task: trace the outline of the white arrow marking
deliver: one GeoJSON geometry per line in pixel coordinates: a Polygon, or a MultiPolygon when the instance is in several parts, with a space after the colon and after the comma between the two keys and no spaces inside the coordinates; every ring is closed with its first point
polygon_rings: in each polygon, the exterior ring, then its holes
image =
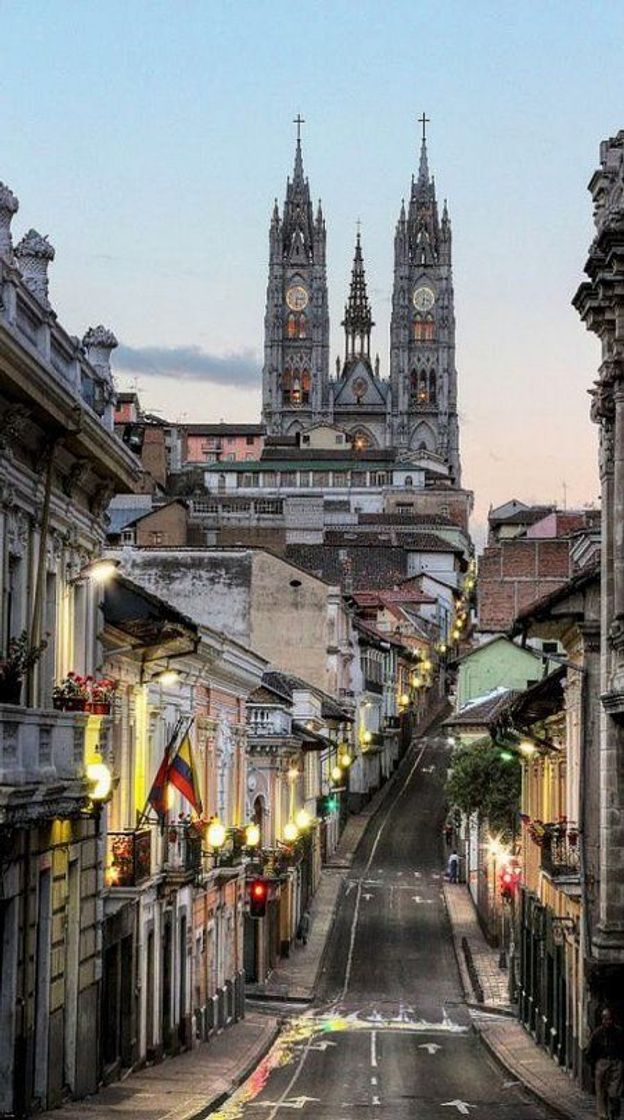
{"type": "Polygon", "coordinates": [[[432,879],[436,880],[440,880],[441,877],[439,873],[432,873],[431,876],[432,879]]]}
{"type": "Polygon", "coordinates": [[[379,1106],[381,1102],[378,1096],[373,1096],[372,1101],[373,1106],[379,1106]]]}
{"type": "Polygon", "coordinates": [[[313,1044],[309,1049],[323,1052],[327,1050],[328,1047],[333,1047],[337,1046],[337,1043],[327,1040],[322,1040],[317,1043],[313,1044]]]}
{"type": "Polygon", "coordinates": [[[256,1107],[277,1108],[289,1108],[299,1110],[303,1109],[306,1103],[313,1102],[318,1103],[320,1098],[314,1098],[306,1096],[301,1096],[282,1101],[271,1101],[249,1102],[256,1107]]]}
{"type": "Polygon", "coordinates": [[[418,1048],[427,1050],[430,1055],[433,1055],[439,1050],[443,1048],[440,1045],[435,1043],[427,1043],[423,1044],[420,1044],[418,1048]]]}
{"type": "Polygon", "coordinates": [[[421,878],[421,872],[417,871],[414,871],[413,873],[415,878],[421,878]]]}
{"type": "Polygon", "coordinates": [[[366,893],[361,896],[367,901],[371,900],[374,896],[372,894],[366,893]]]}
{"type": "Polygon", "coordinates": [[[421,770],[422,773],[430,773],[434,771],[436,766],[432,765],[428,767],[422,767],[421,770]]]}
{"type": "Polygon", "coordinates": [[[441,1107],[455,1107],[460,1114],[469,1115],[470,1108],[476,1108],[476,1106],[460,1100],[455,1100],[442,1103],[441,1107]]]}
{"type": "Polygon", "coordinates": [[[520,1081],[516,1080],[508,1080],[503,1083],[503,1089],[506,1089],[520,1085],[520,1081]]]}
{"type": "Polygon", "coordinates": [[[429,899],[421,898],[423,897],[416,895],[418,896],[412,896],[412,900],[419,904],[432,904],[433,900],[429,899]]]}
{"type": "Polygon", "coordinates": [[[345,890],[345,896],[348,896],[355,885],[355,881],[351,880],[349,882],[348,880],[345,890]]]}

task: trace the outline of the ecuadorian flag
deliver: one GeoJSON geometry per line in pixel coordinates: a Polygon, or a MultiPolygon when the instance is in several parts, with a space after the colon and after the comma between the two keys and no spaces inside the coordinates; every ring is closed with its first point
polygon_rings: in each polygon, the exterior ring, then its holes
{"type": "Polygon", "coordinates": [[[168,776],[168,782],[176,788],[195,810],[199,816],[202,812],[202,805],[197,777],[194,766],[190,740],[186,734],[169,765],[168,776]]]}

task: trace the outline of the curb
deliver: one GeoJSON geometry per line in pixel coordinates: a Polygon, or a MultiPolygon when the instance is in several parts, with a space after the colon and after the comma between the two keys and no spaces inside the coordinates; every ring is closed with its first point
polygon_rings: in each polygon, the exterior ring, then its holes
{"type": "Polygon", "coordinates": [[[282,1029],[280,1023],[276,1021],[270,1035],[259,1050],[237,1073],[233,1079],[230,1089],[223,1092],[212,1098],[210,1102],[199,1110],[186,1118],[186,1120],[204,1120],[223,1105],[249,1077],[272,1048],[282,1029]]]}
{"type": "Polygon", "coordinates": [[[519,1082],[530,1097],[552,1115],[561,1120],[579,1120],[580,1113],[569,1111],[554,1104],[543,1096],[534,1088],[524,1080],[520,1074],[503,1060],[492,1040],[487,1037],[487,1033],[475,1026],[475,1031],[481,1044],[496,1063],[499,1068],[519,1082]]]}

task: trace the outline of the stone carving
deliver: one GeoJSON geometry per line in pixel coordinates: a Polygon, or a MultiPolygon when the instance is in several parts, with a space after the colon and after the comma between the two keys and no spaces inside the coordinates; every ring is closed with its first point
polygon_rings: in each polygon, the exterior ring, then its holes
{"type": "Polygon", "coordinates": [[[31,228],[18,244],[15,250],[15,255],[25,285],[44,307],[49,308],[48,291],[48,266],[55,256],[55,250],[46,237],[31,228]]]}
{"type": "Polygon", "coordinates": [[[85,483],[87,479],[89,471],[89,459],[81,458],[75,461],[67,474],[63,476],[61,483],[63,491],[68,498],[72,498],[74,494],[77,484],[81,479],[85,483]]]}
{"type": "Polygon", "coordinates": [[[13,250],[10,226],[13,218],[18,209],[19,205],[18,199],[6,185],[0,181],[0,256],[4,256],[10,261],[12,261],[13,255],[13,250]]]}
{"type": "Polygon", "coordinates": [[[115,492],[115,486],[111,483],[102,483],[96,491],[91,501],[91,511],[97,518],[101,518],[107,509],[115,492]]]}
{"type": "Polygon", "coordinates": [[[0,417],[0,452],[8,449],[10,445],[20,443],[26,425],[31,414],[31,410],[27,406],[20,404],[15,404],[7,407],[0,417]]]}
{"type": "Polygon", "coordinates": [[[9,510],[7,517],[7,538],[9,555],[16,557],[22,557],[26,551],[29,535],[29,518],[25,511],[18,507],[14,507],[9,510]]]}
{"type": "Polygon", "coordinates": [[[594,223],[599,234],[608,228],[620,226],[624,223],[624,131],[619,131],[616,137],[603,142],[600,147],[600,156],[601,168],[597,175],[596,184],[592,191],[594,204],[594,223]]]}

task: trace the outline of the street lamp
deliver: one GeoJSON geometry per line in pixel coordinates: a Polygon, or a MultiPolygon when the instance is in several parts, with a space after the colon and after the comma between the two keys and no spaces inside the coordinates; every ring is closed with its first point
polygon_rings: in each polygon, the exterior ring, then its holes
{"type": "Polygon", "coordinates": [[[337,783],[342,781],[343,775],[342,769],[339,765],[335,765],[331,771],[331,777],[333,781],[337,783]]]}
{"type": "Polygon", "coordinates": [[[302,831],[306,829],[310,826],[312,818],[306,809],[302,807],[297,813],[295,817],[295,823],[298,829],[302,831]]]}
{"type": "Polygon", "coordinates": [[[226,829],[217,815],[211,819],[208,825],[206,835],[208,845],[213,849],[217,850],[222,847],[226,839],[226,829]]]}
{"type": "Polygon", "coordinates": [[[245,827],[245,846],[249,848],[257,847],[260,842],[260,829],[257,823],[251,822],[245,827]]]}
{"type": "Polygon", "coordinates": [[[90,799],[95,802],[101,803],[107,800],[110,795],[112,787],[112,776],[109,768],[105,763],[100,760],[87,763],[85,770],[87,780],[92,783],[92,787],[89,793],[90,799]]]}
{"type": "Polygon", "coordinates": [[[294,820],[289,820],[285,825],[283,831],[284,840],[289,843],[294,842],[298,837],[299,833],[299,829],[294,820]]]}

